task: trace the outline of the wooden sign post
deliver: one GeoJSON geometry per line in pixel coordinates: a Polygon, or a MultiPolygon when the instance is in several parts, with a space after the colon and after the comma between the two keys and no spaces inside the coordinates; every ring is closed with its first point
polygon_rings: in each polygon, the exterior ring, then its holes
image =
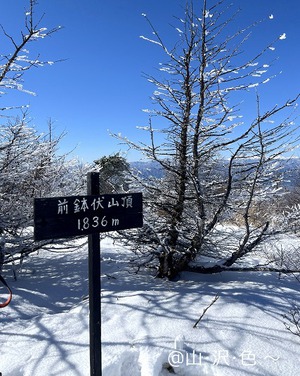
{"type": "Polygon", "coordinates": [[[88,173],[88,179],[87,196],[75,196],[43,198],[36,198],[34,201],[34,236],[36,241],[50,239],[74,237],[80,235],[88,235],[89,273],[90,347],[90,362],[91,376],[101,376],[101,273],[100,250],[100,232],[114,231],[140,227],[143,225],[142,201],[142,193],[110,194],[100,194],[99,179],[99,173],[88,173]]]}

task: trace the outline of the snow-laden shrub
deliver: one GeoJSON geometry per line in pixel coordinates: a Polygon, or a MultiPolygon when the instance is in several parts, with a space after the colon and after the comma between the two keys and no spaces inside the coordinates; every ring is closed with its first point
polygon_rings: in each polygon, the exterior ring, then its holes
{"type": "Polygon", "coordinates": [[[66,155],[59,155],[57,149],[61,137],[53,138],[53,136],[40,134],[32,127],[28,126],[25,115],[5,125],[0,125],[1,130],[0,143],[0,235],[5,238],[7,254],[11,256],[17,253],[23,255],[28,253],[40,246],[34,242],[32,230],[33,222],[33,205],[35,197],[63,196],[85,193],[85,178],[87,168],[74,160],[68,160],[66,155]]]}

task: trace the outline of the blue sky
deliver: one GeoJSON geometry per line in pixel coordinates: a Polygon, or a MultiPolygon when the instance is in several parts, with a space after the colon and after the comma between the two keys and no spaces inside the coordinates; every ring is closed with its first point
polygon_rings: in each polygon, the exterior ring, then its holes
{"type": "MultiPolygon", "coordinates": [[[[184,0],[39,0],[36,16],[46,13],[40,25],[49,28],[60,26],[64,28],[50,38],[28,46],[31,52],[39,52],[42,60],[67,59],[52,66],[29,71],[25,77],[24,88],[35,91],[37,95],[33,96],[19,92],[11,93],[1,99],[4,104],[14,105],[29,104],[32,121],[40,131],[46,130],[49,117],[53,120],[58,134],[63,131],[68,132],[61,144],[63,152],[76,148],[73,154],[88,162],[124,149],[108,132],[120,133],[134,140],[141,140],[145,133],[137,130],[136,126],[148,125],[147,115],[141,111],[150,106],[150,96],[155,88],[143,78],[143,73],[154,74],[160,62],[166,61],[159,48],[141,39],[140,35],[151,36],[151,31],[142,13],[146,13],[161,34],[171,44],[178,36],[170,26],[176,24],[173,16],[183,17],[184,0]]],[[[242,9],[236,26],[241,27],[266,17],[266,22],[257,27],[246,52],[250,54],[277,38],[281,34],[286,33],[286,39],[276,45],[273,58],[279,58],[274,67],[274,73],[282,72],[277,78],[263,88],[260,93],[266,105],[276,104],[296,95],[299,90],[300,78],[299,72],[300,50],[299,46],[300,28],[300,0],[232,0],[234,7],[242,9]],[[272,13],[273,19],[268,18],[272,13]]],[[[23,0],[2,3],[0,22],[14,36],[23,26],[22,17],[29,1],[23,0]]],[[[130,160],[137,159],[137,155],[131,152],[127,155],[130,160]]]]}

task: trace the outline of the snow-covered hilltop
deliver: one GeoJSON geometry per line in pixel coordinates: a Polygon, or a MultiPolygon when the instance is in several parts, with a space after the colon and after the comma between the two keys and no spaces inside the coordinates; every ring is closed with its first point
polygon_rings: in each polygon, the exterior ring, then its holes
{"type": "MultiPolygon", "coordinates": [[[[273,273],[247,273],[229,272],[213,275],[201,275],[184,272],[176,283],[154,278],[148,273],[136,274],[129,265],[130,253],[106,238],[102,243],[102,350],[103,376],[162,376],[173,375],[192,376],[196,375],[241,376],[261,375],[268,376],[295,376],[299,371],[300,339],[286,330],[283,317],[300,297],[299,284],[294,278],[273,273]],[[197,326],[192,328],[203,312],[217,294],[221,297],[209,308],[197,326]]],[[[13,302],[8,308],[0,311],[0,372],[5,376],[42,376],[46,375],[89,376],[89,313],[87,295],[87,249],[83,248],[67,254],[45,252],[31,257],[20,272],[18,280],[13,282],[9,265],[4,268],[14,292],[13,302]]]]}

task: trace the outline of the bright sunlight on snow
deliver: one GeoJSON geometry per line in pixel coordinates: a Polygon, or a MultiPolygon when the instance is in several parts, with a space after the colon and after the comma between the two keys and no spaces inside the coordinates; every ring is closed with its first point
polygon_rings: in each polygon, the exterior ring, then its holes
{"type": "MultiPolygon", "coordinates": [[[[299,337],[294,336],[285,328],[283,316],[300,297],[299,284],[293,277],[281,276],[277,273],[225,272],[213,275],[203,275],[185,272],[177,282],[156,279],[145,273],[136,274],[129,265],[130,253],[123,247],[115,245],[111,240],[105,238],[102,242],[102,358],[104,376],[120,376],[207,375],[230,376],[251,375],[294,376],[298,374],[300,354],[299,337]],[[218,293],[219,298],[208,310],[195,328],[193,326],[218,293]]],[[[7,309],[1,311],[0,333],[1,349],[0,373],[4,376],[33,376],[56,375],[89,376],[89,355],[87,249],[83,248],[69,253],[42,252],[31,257],[19,272],[18,280],[14,282],[12,276],[8,280],[13,289],[14,295],[13,301],[7,309]]],[[[11,271],[7,265],[4,272],[9,276],[11,271]]]]}

